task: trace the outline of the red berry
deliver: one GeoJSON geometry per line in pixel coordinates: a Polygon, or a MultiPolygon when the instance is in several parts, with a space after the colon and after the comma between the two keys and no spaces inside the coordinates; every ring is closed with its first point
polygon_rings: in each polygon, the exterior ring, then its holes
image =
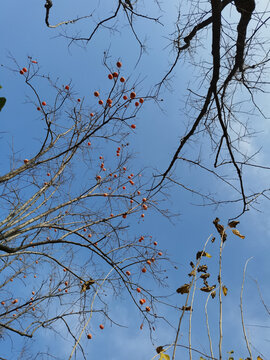
{"type": "Polygon", "coordinates": [[[144,100],[143,98],[140,98],[139,101],[141,104],[145,101],[144,100]]]}
{"type": "Polygon", "coordinates": [[[128,98],[125,94],[123,97],[124,100],[127,100],[128,98]]]}
{"type": "Polygon", "coordinates": [[[90,339],[92,339],[92,335],[91,334],[87,334],[87,338],[90,339]]]}
{"type": "Polygon", "coordinates": [[[19,74],[20,72],[20,74],[24,74],[23,70],[20,70],[19,74]]]}
{"type": "Polygon", "coordinates": [[[142,306],[145,302],[145,299],[140,299],[139,302],[142,306]]]}
{"type": "Polygon", "coordinates": [[[34,64],[37,64],[37,61],[34,60],[30,61],[34,64]]]}
{"type": "Polygon", "coordinates": [[[141,214],[141,217],[144,218],[145,216],[145,214],[141,214]]]}
{"type": "Polygon", "coordinates": [[[46,106],[46,102],[44,100],[42,103],[43,106],[46,106]]]}
{"type": "Polygon", "coordinates": [[[125,78],[123,77],[121,77],[120,80],[120,82],[123,82],[121,83],[125,82],[125,78]]]}
{"type": "Polygon", "coordinates": [[[130,271],[126,271],[126,275],[129,276],[131,275],[130,271]]]}
{"type": "Polygon", "coordinates": [[[39,107],[37,107],[37,110],[40,111],[42,109],[39,107]]]}
{"type": "Polygon", "coordinates": [[[139,191],[137,191],[137,194],[140,195],[142,193],[139,191]]]}
{"type": "Polygon", "coordinates": [[[95,97],[99,97],[99,92],[97,91],[95,91],[94,94],[95,97]]]}
{"type": "Polygon", "coordinates": [[[3,301],[0,303],[3,305],[5,305],[5,302],[3,301]]]}
{"type": "Polygon", "coordinates": [[[76,100],[79,102],[81,102],[81,99],[79,98],[76,100]]]}
{"type": "Polygon", "coordinates": [[[132,204],[134,202],[131,198],[130,203],[132,204]]]}
{"type": "Polygon", "coordinates": [[[145,272],[147,271],[146,268],[142,268],[141,272],[142,271],[143,273],[147,273],[145,272]]]}
{"type": "Polygon", "coordinates": [[[97,180],[101,180],[101,176],[99,175],[97,176],[96,177],[97,180]]]}
{"type": "Polygon", "coordinates": [[[110,98],[108,99],[107,100],[107,104],[112,104],[112,100],[110,98]]]}
{"type": "Polygon", "coordinates": [[[124,213],[122,217],[125,219],[127,217],[126,213],[125,215],[124,213]]]}
{"type": "Polygon", "coordinates": [[[151,310],[149,306],[146,306],[146,311],[149,312],[151,310]]]}
{"type": "Polygon", "coordinates": [[[102,329],[104,329],[104,325],[100,324],[99,328],[100,326],[100,329],[104,330],[102,329]]]}
{"type": "Polygon", "coordinates": [[[93,117],[95,115],[92,113],[90,113],[90,116],[93,117]]]}
{"type": "Polygon", "coordinates": [[[103,196],[106,197],[109,195],[106,193],[104,193],[103,196]]]}
{"type": "Polygon", "coordinates": [[[153,243],[156,247],[157,246],[157,242],[156,241],[153,243]]]}
{"type": "Polygon", "coordinates": [[[116,72],[114,72],[113,75],[113,77],[117,78],[118,77],[118,73],[116,72]]]}
{"type": "Polygon", "coordinates": [[[90,146],[91,146],[91,142],[88,142],[87,145],[90,146]]]}
{"type": "Polygon", "coordinates": [[[150,265],[151,265],[151,261],[149,260],[147,260],[147,264],[150,265]]]}
{"type": "Polygon", "coordinates": [[[113,75],[111,74],[109,74],[108,77],[110,80],[113,79],[113,75]]]}
{"type": "Polygon", "coordinates": [[[103,100],[99,100],[99,104],[102,105],[103,105],[103,100]]]}
{"type": "Polygon", "coordinates": [[[148,208],[146,204],[142,204],[144,205],[142,206],[144,210],[147,210],[148,208]]]}
{"type": "Polygon", "coordinates": [[[122,67],[122,64],[119,60],[116,64],[117,67],[120,68],[122,67]]]}
{"type": "Polygon", "coordinates": [[[131,180],[129,181],[131,185],[134,185],[134,182],[131,180]]]}
{"type": "Polygon", "coordinates": [[[26,164],[30,161],[28,159],[24,159],[24,163],[26,164]]]}
{"type": "Polygon", "coordinates": [[[135,106],[137,107],[141,104],[139,102],[135,102],[135,106]]]}
{"type": "Polygon", "coordinates": [[[161,256],[163,255],[162,252],[158,252],[158,255],[161,256]]]}
{"type": "Polygon", "coordinates": [[[141,291],[141,290],[138,286],[137,289],[136,289],[139,294],[141,291]]]}
{"type": "Polygon", "coordinates": [[[68,90],[70,89],[68,84],[67,86],[66,84],[65,89],[68,90]]]}
{"type": "Polygon", "coordinates": [[[126,188],[125,186],[122,187],[124,191],[126,188]]]}
{"type": "Polygon", "coordinates": [[[131,92],[130,94],[130,98],[133,99],[136,97],[136,93],[135,92],[131,92]]]}
{"type": "Polygon", "coordinates": [[[134,125],[133,123],[131,126],[132,129],[135,129],[136,127],[135,123],[134,125]]]}

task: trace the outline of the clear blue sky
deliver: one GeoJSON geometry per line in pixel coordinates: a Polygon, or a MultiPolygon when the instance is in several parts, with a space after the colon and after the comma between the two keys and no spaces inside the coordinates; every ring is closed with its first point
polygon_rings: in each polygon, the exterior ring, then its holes
{"type": "MultiPolygon", "coordinates": [[[[95,90],[103,89],[108,84],[102,64],[102,53],[108,49],[113,63],[120,58],[123,63],[123,72],[140,81],[138,88],[142,96],[146,95],[165,72],[172,57],[166,36],[172,32],[176,6],[172,5],[164,18],[165,28],[142,20],[137,25],[138,33],[146,44],[146,50],[137,66],[139,48],[127,25],[123,26],[125,20],[120,18],[118,26],[119,32],[113,33],[105,29],[98,33],[93,42],[86,46],[68,45],[68,41],[59,36],[59,30],[45,27],[43,2],[30,0],[26,2],[7,1],[1,5],[1,34],[1,58],[0,63],[8,67],[14,67],[9,57],[13,56],[22,67],[29,56],[37,60],[43,72],[60,79],[60,83],[72,83],[79,97],[88,97],[95,90]]],[[[254,346],[265,355],[264,360],[269,359],[270,330],[255,325],[270,326],[270,321],[260,301],[253,278],[259,281],[266,304],[270,304],[269,275],[270,229],[268,220],[270,215],[269,204],[263,200],[258,206],[259,212],[252,210],[241,217],[239,230],[247,237],[243,240],[230,234],[224,250],[223,279],[229,290],[228,296],[224,299],[224,351],[237,350],[237,356],[247,357],[243,339],[240,320],[239,299],[243,268],[246,260],[252,256],[253,260],[249,263],[246,281],[244,302],[246,323],[249,336],[254,346]]],[[[153,212],[139,225],[142,233],[148,233],[158,240],[160,247],[178,268],[170,267],[167,273],[169,287],[162,289],[155,288],[156,293],[173,294],[176,288],[186,282],[189,263],[211,233],[216,233],[211,221],[218,216],[222,224],[239,212],[239,207],[228,205],[217,208],[193,206],[202,202],[199,198],[177,187],[172,187],[168,189],[169,200],[164,206],[180,216],[170,222],[160,215],[153,212]]],[[[147,102],[139,114],[136,132],[131,141],[131,147],[134,152],[134,168],[153,167],[152,173],[164,170],[178,144],[188,122],[186,115],[181,111],[185,98],[186,90],[192,81],[193,69],[185,63],[177,66],[171,81],[172,92],[163,88],[161,108],[147,102]]],[[[90,358],[124,360],[128,359],[145,360],[155,355],[154,346],[172,342],[174,331],[164,324],[158,326],[152,346],[147,329],[139,330],[140,322],[135,308],[130,307],[126,299],[116,300],[111,296],[113,318],[127,327],[107,326],[100,336],[98,330],[93,330],[95,339],[90,343],[84,343],[90,358]]],[[[2,67],[0,81],[2,86],[1,95],[7,97],[7,104],[0,114],[1,128],[0,159],[1,173],[8,169],[12,145],[17,157],[26,158],[33,154],[42,125],[33,111],[33,106],[26,103],[28,92],[20,76],[2,67]],[[25,142],[25,138],[33,140],[25,142]]],[[[179,181],[203,191],[211,190],[224,199],[229,190],[212,178],[179,163],[174,174],[179,181]]],[[[74,13],[74,1],[65,1],[54,5],[51,19],[52,23],[86,14],[88,1],[76,1],[77,13],[74,13]]],[[[194,313],[193,342],[200,350],[208,352],[202,310],[194,313]]],[[[254,189],[261,184],[269,184],[269,177],[251,169],[245,181],[246,189],[254,189]]],[[[255,138],[246,146],[255,149],[269,140],[269,122],[259,118],[256,130],[263,130],[259,145],[255,138]]],[[[43,335],[41,330],[34,340],[30,340],[28,346],[34,341],[36,347],[45,350],[48,342],[54,343],[54,334],[43,335]]],[[[13,354],[2,354],[9,359],[20,359],[16,352],[22,339],[15,335],[8,339],[4,339],[12,349],[13,354]]],[[[61,345],[55,343],[56,353],[60,359],[66,359],[70,349],[63,338],[61,345]]],[[[90,22],[86,20],[76,25],[62,28],[72,34],[79,30],[87,33],[90,22]]],[[[217,261],[213,259],[218,253],[218,243],[209,246],[209,251],[214,257],[208,261],[213,272],[217,270],[217,261]]],[[[163,308],[164,315],[176,324],[175,312],[163,308]]],[[[265,146],[260,156],[261,161],[269,159],[269,149],[265,146]]],[[[198,308],[202,309],[206,295],[199,293],[198,308]]],[[[47,87],[39,89],[46,99],[50,97],[47,87]]],[[[180,295],[173,296],[175,304],[182,305],[180,295]]],[[[203,146],[203,157],[208,158],[206,141],[203,146]]],[[[100,318],[93,319],[93,329],[97,328],[100,318]]],[[[199,143],[193,143],[189,151],[200,147],[199,143]]],[[[5,345],[0,337],[1,352],[5,345]]],[[[184,334],[182,344],[188,345],[184,334]]],[[[156,11],[149,7],[149,12],[156,11]]],[[[194,359],[200,358],[194,354],[194,359]]]]}

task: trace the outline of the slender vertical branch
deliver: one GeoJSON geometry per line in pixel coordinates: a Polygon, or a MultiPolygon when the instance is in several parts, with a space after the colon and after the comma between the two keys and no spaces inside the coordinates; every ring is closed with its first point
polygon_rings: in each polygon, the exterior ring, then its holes
{"type": "Polygon", "coordinates": [[[243,332],[247,348],[251,360],[253,359],[248,339],[246,333],[244,321],[243,310],[243,294],[244,286],[245,276],[246,270],[248,263],[253,257],[252,257],[248,259],[245,264],[243,274],[243,279],[241,289],[240,297],[240,301],[241,319],[243,332]]]}

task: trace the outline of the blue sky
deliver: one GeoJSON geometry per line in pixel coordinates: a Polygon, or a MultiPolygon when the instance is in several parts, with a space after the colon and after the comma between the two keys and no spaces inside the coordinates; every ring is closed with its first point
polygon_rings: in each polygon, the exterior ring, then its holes
{"type": "MultiPolygon", "coordinates": [[[[1,66],[1,96],[6,96],[7,103],[1,114],[1,129],[0,162],[3,173],[9,166],[9,157],[13,145],[17,158],[31,157],[35,150],[43,126],[32,104],[27,103],[27,98],[30,94],[18,73],[8,71],[6,67],[15,67],[9,57],[10,53],[22,67],[29,56],[38,61],[41,71],[64,84],[71,82],[75,94],[90,101],[93,90],[102,90],[109,86],[107,76],[102,63],[103,52],[109,50],[112,65],[120,58],[123,63],[123,74],[131,77],[131,82],[138,82],[137,92],[145,97],[164,73],[172,60],[172,53],[168,47],[168,34],[172,34],[177,2],[164,14],[164,27],[141,20],[136,24],[138,33],[146,43],[146,50],[137,66],[139,47],[121,16],[117,25],[119,32],[114,33],[103,28],[88,46],[68,45],[68,41],[59,35],[59,30],[45,28],[43,3],[31,0],[27,3],[11,1],[2,4],[1,32],[7,34],[2,39],[1,66]]],[[[224,249],[223,268],[223,280],[230,291],[224,301],[224,353],[233,349],[237,352],[236,357],[247,357],[240,323],[239,298],[244,264],[248,258],[253,257],[248,266],[244,296],[245,318],[250,339],[254,345],[264,356],[264,360],[269,359],[270,321],[260,301],[253,278],[259,281],[265,303],[270,304],[269,278],[270,272],[268,255],[270,248],[269,205],[265,199],[258,206],[259,211],[250,210],[240,220],[239,230],[247,237],[243,240],[231,234],[224,249]]],[[[175,294],[175,289],[188,281],[189,263],[210,235],[215,232],[212,222],[216,216],[224,223],[239,212],[239,207],[229,204],[218,208],[193,205],[201,203],[200,199],[181,188],[170,186],[167,191],[169,200],[163,206],[180,215],[170,221],[153,211],[143,221],[130,223],[135,234],[139,226],[141,233],[147,233],[157,240],[161,249],[179,269],[172,266],[167,267],[168,287],[160,290],[156,285],[146,284],[157,294],[171,294],[172,303],[182,306],[181,295],[175,294]]],[[[170,84],[173,91],[163,89],[161,95],[163,102],[159,106],[147,101],[138,115],[136,132],[131,135],[130,146],[134,154],[133,169],[147,168],[149,174],[164,170],[178,144],[188,122],[187,115],[182,110],[187,88],[192,84],[193,68],[184,62],[176,68],[170,84]]],[[[124,294],[118,300],[110,293],[111,316],[126,327],[106,326],[101,335],[98,325],[102,319],[98,316],[93,319],[91,327],[94,338],[92,343],[82,340],[89,357],[116,360],[132,359],[141,360],[150,359],[155,355],[154,346],[171,343],[174,337],[174,330],[164,324],[158,325],[152,346],[147,329],[139,330],[141,321],[124,294]]],[[[212,191],[224,199],[232,193],[220,183],[198,170],[178,163],[174,175],[177,180],[202,191],[212,191]]],[[[206,294],[199,293],[197,303],[198,312],[194,311],[193,336],[193,346],[208,353],[202,311],[206,294]]],[[[262,132],[260,139],[252,138],[245,148],[256,149],[263,145],[258,162],[266,164],[269,157],[269,121],[259,117],[255,129],[262,132]]],[[[85,14],[88,9],[88,1],[80,1],[77,5],[78,13],[74,13],[74,5],[71,0],[64,4],[60,2],[53,7],[51,21],[56,22],[85,14]]],[[[250,169],[245,180],[247,190],[269,185],[269,173],[250,169]]],[[[34,340],[35,348],[46,350],[47,344],[54,344],[54,336],[48,332],[43,334],[28,342],[30,347],[34,340]]],[[[20,358],[17,354],[21,340],[15,336],[5,340],[8,349],[12,349],[12,353],[2,353],[9,359],[20,358]]],[[[55,346],[57,357],[65,360],[70,352],[69,343],[63,338],[55,346]]],[[[90,22],[86,20],[62,29],[72,35],[77,31],[88,32],[90,22]]],[[[214,256],[206,261],[214,273],[217,269],[218,242],[207,249],[214,256]]],[[[162,306],[160,310],[176,327],[177,319],[174,311],[162,306]]],[[[39,88],[41,95],[49,101],[52,94],[44,82],[40,81],[39,88]]],[[[213,337],[218,324],[215,315],[217,308],[213,307],[211,314],[213,337]]],[[[202,145],[202,156],[208,159],[209,145],[204,138],[202,145]]],[[[269,101],[266,95],[259,100],[269,114],[269,101]]],[[[193,143],[187,148],[189,152],[197,152],[201,144],[193,143]]],[[[186,334],[187,323],[184,323],[182,343],[188,345],[186,334]]],[[[158,13],[158,9],[149,6],[149,13],[158,13]]],[[[188,354],[179,349],[179,354],[188,354]]],[[[260,353],[254,350],[254,356],[260,353]]],[[[194,359],[200,358],[195,353],[194,359]]]]}

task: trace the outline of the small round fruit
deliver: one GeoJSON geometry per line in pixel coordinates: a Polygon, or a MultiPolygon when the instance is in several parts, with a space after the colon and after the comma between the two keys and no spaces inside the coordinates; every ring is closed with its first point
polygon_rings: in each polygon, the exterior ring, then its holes
{"type": "Polygon", "coordinates": [[[123,77],[121,77],[120,80],[120,82],[124,83],[125,82],[125,78],[123,77]]]}
{"type": "Polygon", "coordinates": [[[125,94],[123,97],[124,100],[127,100],[128,98],[125,94]]]}
{"type": "Polygon", "coordinates": [[[141,290],[138,286],[136,290],[139,294],[141,291],[141,290]]]}
{"type": "Polygon", "coordinates": [[[101,180],[101,176],[99,175],[97,176],[96,177],[97,180],[101,180]]]}
{"type": "Polygon", "coordinates": [[[91,142],[88,142],[87,145],[90,146],[91,146],[91,142]]]}
{"type": "Polygon", "coordinates": [[[68,85],[66,85],[65,88],[65,90],[69,91],[68,90],[70,89],[68,85]]]}
{"type": "Polygon", "coordinates": [[[144,303],[144,299],[140,299],[139,302],[142,306],[144,303]]]}
{"type": "Polygon", "coordinates": [[[132,204],[134,202],[131,198],[130,203],[132,204]]]}
{"type": "Polygon", "coordinates": [[[27,68],[25,67],[21,70],[25,73],[27,72],[27,68]]]}
{"type": "Polygon", "coordinates": [[[99,95],[100,95],[98,91],[95,91],[94,94],[95,97],[99,97],[99,95]]]}
{"type": "Polygon", "coordinates": [[[76,100],[79,102],[81,102],[81,99],[79,98],[76,100]]]}
{"type": "Polygon", "coordinates": [[[44,101],[42,101],[42,105],[45,106],[46,106],[46,102],[44,101]]]}
{"type": "Polygon", "coordinates": [[[26,164],[30,161],[28,159],[24,159],[24,163],[26,164]]]}
{"type": "Polygon", "coordinates": [[[147,264],[150,265],[151,265],[151,260],[147,260],[147,264]]]}
{"type": "Polygon", "coordinates": [[[139,195],[142,193],[138,190],[137,193],[139,195]]]}
{"type": "Polygon", "coordinates": [[[104,193],[103,196],[106,197],[109,195],[106,193],[104,193]]]}
{"type": "Polygon", "coordinates": [[[34,64],[37,64],[37,61],[34,60],[30,61],[34,64]]]}
{"type": "Polygon", "coordinates": [[[134,185],[134,182],[131,180],[129,181],[131,185],[134,185]]]}
{"type": "Polygon", "coordinates": [[[144,218],[145,216],[145,214],[141,214],[141,217],[144,218]]]}
{"type": "Polygon", "coordinates": [[[5,305],[5,302],[3,301],[0,303],[3,305],[5,305]]]}
{"type": "Polygon", "coordinates": [[[126,188],[125,186],[122,187],[124,191],[126,188]]]}
{"type": "Polygon", "coordinates": [[[158,252],[158,255],[161,256],[164,254],[162,252],[158,252]]]}
{"type": "Polygon", "coordinates": [[[23,75],[24,74],[23,70],[19,70],[21,71],[19,73],[23,75]]]}
{"type": "Polygon", "coordinates": [[[68,281],[65,281],[65,285],[67,286],[68,285],[68,281]]]}
{"type": "Polygon", "coordinates": [[[48,178],[50,175],[49,171],[47,174],[48,178]]]}
{"type": "Polygon", "coordinates": [[[143,198],[142,201],[145,202],[148,200],[145,198],[143,198]]]}
{"type": "Polygon", "coordinates": [[[156,241],[153,243],[156,247],[157,246],[157,242],[156,241]]]}
{"type": "Polygon", "coordinates": [[[120,68],[122,67],[122,64],[119,60],[116,64],[117,67],[120,68]]]}
{"type": "Polygon", "coordinates": [[[103,100],[99,100],[99,104],[102,105],[103,105],[103,100]]]}
{"type": "Polygon", "coordinates": [[[130,271],[126,271],[126,275],[129,276],[131,275],[130,271]]]}
{"type": "Polygon", "coordinates": [[[112,101],[109,97],[107,100],[107,104],[112,104],[112,101]]]}
{"type": "Polygon", "coordinates": [[[139,102],[135,102],[135,106],[137,107],[141,104],[139,102]]]}
{"type": "Polygon", "coordinates": [[[142,268],[141,272],[142,271],[143,273],[147,273],[145,272],[147,271],[146,268],[142,268]]]}
{"type": "Polygon", "coordinates": [[[140,98],[139,101],[141,104],[145,101],[144,100],[143,98],[140,98]]]}
{"type": "Polygon", "coordinates": [[[136,97],[136,93],[135,92],[131,92],[130,94],[130,98],[133,99],[136,97]]]}
{"type": "Polygon", "coordinates": [[[111,74],[109,74],[108,77],[111,81],[113,79],[113,75],[111,74]]]}
{"type": "Polygon", "coordinates": [[[147,210],[148,208],[146,204],[142,204],[144,205],[142,206],[144,210],[147,210]]]}
{"type": "Polygon", "coordinates": [[[99,324],[101,325],[99,326],[102,331],[104,329],[104,325],[103,324],[99,324]]]}
{"type": "Polygon", "coordinates": [[[146,311],[149,312],[151,310],[149,306],[146,306],[146,311]]]}
{"type": "Polygon", "coordinates": [[[126,213],[125,215],[124,213],[122,217],[125,219],[127,217],[126,213]]]}
{"type": "Polygon", "coordinates": [[[37,111],[40,111],[42,109],[39,107],[37,107],[37,111]]]}
{"type": "Polygon", "coordinates": [[[132,129],[135,129],[136,127],[135,123],[134,125],[133,123],[131,126],[132,129]]]}
{"type": "Polygon", "coordinates": [[[116,72],[114,72],[113,75],[114,78],[117,78],[118,77],[118,73],[116,72]]]}
{"type": "Polygon", "coordinates": [[[91,334],[87,334],[87,338],[90,339],[92,339],[92,335],[91,334]]]}
{"type": "Polygon", "coordinates": [[[93,117],[95,115],[92,113],[90,113],[90,116],[93,117]]]}

